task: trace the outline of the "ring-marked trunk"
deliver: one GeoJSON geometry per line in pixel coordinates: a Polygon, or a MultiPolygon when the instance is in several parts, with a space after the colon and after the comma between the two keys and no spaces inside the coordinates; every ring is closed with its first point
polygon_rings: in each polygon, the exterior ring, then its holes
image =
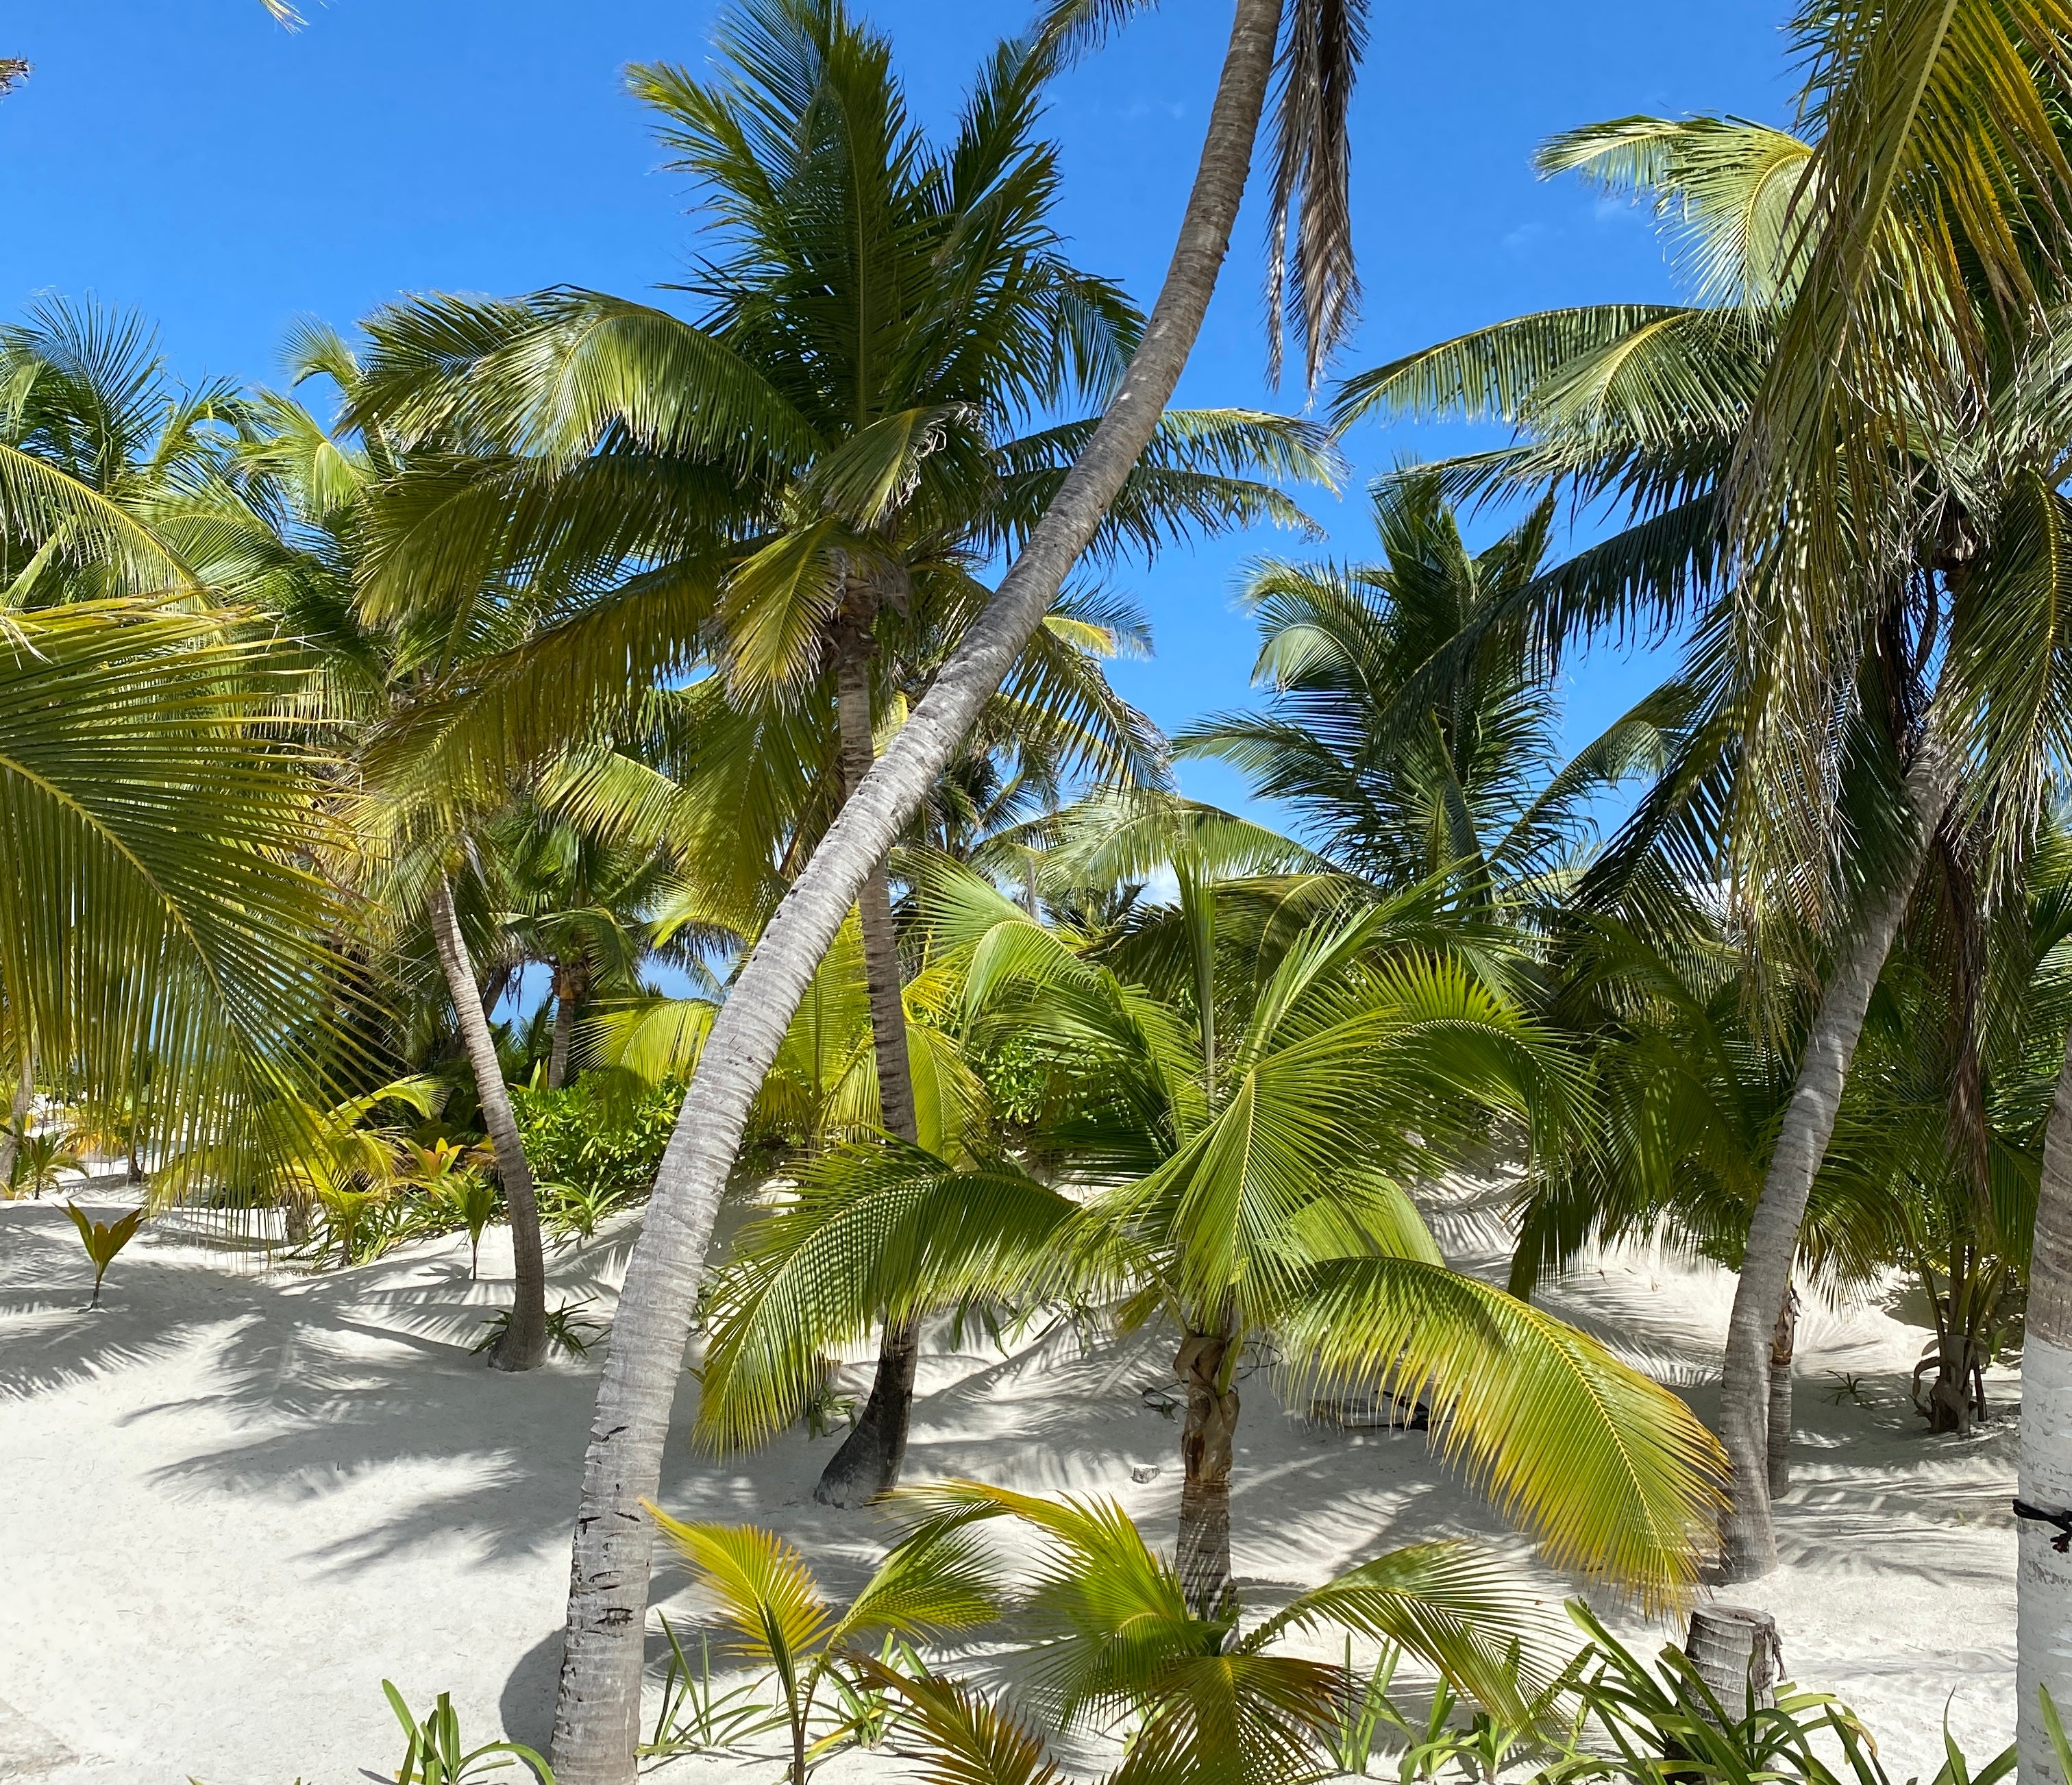
{"type": "Polygon", "coordinates": [[[1770,1352],[1778,1311],[1788,1291],[1807,1199],[1830,1141],[1850,1062],[1874,990],[1939,821],[1953,794],[1958,765],[1931,734],[1917,751],[1905,787],[1914,836],[1906,864],[1870,901],[1855,928],[1842,940],[1801,1055],[1793,1091],[1750,1225],[1729,1328],[1724,1366],[1720,1437],[1733,1466],[1720,1577],[1728,1581],[1755,1579],[1776,1567],[1777,1553],[1769,1490],[1770,1352]]]}
{"type": "Polygon", "coordinates": [[[1175,1372],[1186,1390],[1186,1403],[1181,1442],[1184,1470],[1176,1549],[1176,1568],[1189,1606],[1198,1617],[1216,1621],[1226,1615],[1232,1594],[1231,1548],[1231,1486],[1234,1437],[1240,1412],[1240,1395],[1226,1380],[1235,1341],[1225,1335],[1188,1334],[1175,1357],[1175,1372]]]}
{"type": "Polygon", "coordinates": [[[1790,1484],[1790,1441],[1793,1417],[1793,1366],[1799,1302],[1795,1290],[1788,1287],[1771,1339],[1766,1437],[1767,1483],[1769,1493],[1773,1500],[1787,1491],[1790,1484]]]}
{"type": "Polygon", "coordinates": [[[575,1022],[586,989],[586,977],[581,960],[556,961],[553,972],[553,989],[555,1007],[546,1088],[559,1091],[566,1083],[575,1022]]]}
{"type": "Polygon", "coordinates": [[[630,1259],[600,1382],[574,1534],[569,1608],[551,1759],[560,1785],[628,1785],[634,1777],[653,1529],[639,1503],[659,1493],[661,1457],[713,1226],[750,1109],[812,977],[871,871],[884,859],[1043,618],[1157,429],[1202,325],[1240,206],[1276,56],[1281,0],[1237,0],[1233,30],[1175,253],[1142,339],[1102,421],[993,595],[853,798],[848,800],[749,957],[714,1026],[664,1159],[642,1234],[630,1259]]]}
{"type": "Polygon", "coordinates": [[[35,1100],[35,1054],[32,1043],[23,1049],[17,1084],[10,1101],[9,1122],[4,1133],[0,1133],[0,1186],[11,1187],[20,1141],[35,1100]]]}
{"type": "MultiPolygon", "coordinates": [[[[2022,1361],[2017,1492],[2025,1505],[2048,1512],[2072,1511],[2072,1036],[2046,1128],[2029,1281],[2022,1361]]],[[[2058,1782],[2054,1751],[2041,1712],[2041,1693],[2047,1690],[2062,1716],[2072,1716],[2072,1556],[2053,1547],[2061,1534],[2052,1525],[2024,1517],[2017,1520],[2017,1725],[2021,1778],[2026,1785],[2058,1782]]]]}
{"type": "MultiPolygon", "coordinates": [[[[814,1498],[821,1503],[845,1507],[861,1506],[889,1493],[898,1483],[907,1441],[919,1352],[918,1322],[888,1320],[882,1336],[876,1372],[863,1412],[815,1486],[814,1498]]],[[[902,992],[903,981],[886,870],[882,859],[865,880],[857,898],[882,1119],[886,1132],[913,1145],[919,1139],[902,992]]],[[[845,798],[853,797],[875,760],[868,634],[858,627],[845,639],[837,672],[837,701],[845,798]]]]}
{"type": "Polygon", "coordinates": [[[495,1368],[510,1372],[528,1371],[544,1361],[546,1348],[544,1261],[536,1190],[447,880],[442,875],[431,893],[430,916],[435,944],[454,1006],[458,1028],[473,1074],[486,1127],[489,1133],[512,1237],[515,1301],[508,1322],[489,1355],[495,1368]]]}

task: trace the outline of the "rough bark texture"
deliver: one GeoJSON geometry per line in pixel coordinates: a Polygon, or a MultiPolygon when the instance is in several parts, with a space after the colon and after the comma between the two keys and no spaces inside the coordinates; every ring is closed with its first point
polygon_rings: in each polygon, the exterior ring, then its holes
{"type": "MultiPolygon", "coordinates": [[[[1754,1710],[1774,1708],[1776,1685],[1783,1675],[1782,1645],[1774,1618],[1766,1611],[1745,1607],[1711,1606],[1693,1611],[1684,1648],[1698,1676],[1711,1691],[1729,1720],[1737,1723],[1754,1710]]],[[[1710,1721],[1712,1713],[1701,1705],[1694,1707],[1710,1721]]]]}
{"type": "Polygon", "coordinates": [[[1758,1577],[1776,1567],[1777,1553],[1768,1487],[1769,1352],[1778,1314],[1789,1285],[1807,1197],[1829,1143],[1848,1067],[1873,994],[1941,816],[1952,795],[1956,766],[1943,747],[1929,740],[1918,750],[1906,784],[1916,838],[1906,865],[1868,904],[1854,930],[1842,939],[1800,1059],[1794,1086],[1750,1225],[1730,1320],[1724,1364],[1720,1436],[1732,1464],[1731,1505],[1725,1523],[1720,1578],[1734,1581],[1758,1577]]]}
{"type": "Polygon", "coordinates": [[[718,1200],[754,1099],[816,969],[866,878],[915,812],[1044,615],[1157,426],[1202,325],[1241,203],[1274,60],[1281,0],[1238,0],[1232,35],[1174,258],[1142,340],[1103,420],[992,598],[800,874],[744,967],[712,1033],[661,1166],[641,1236],[630,1260],[600,1383],[574,1537],[568,1618],[551,1758],[561,1785],[626,1785],[633,1779],[653,1529],[639,1504],[659,1491],[661,1455],[718,1200]]]}
{"type": "MultiPolygon", "coordinates": [[[[2072,1510],[2072,1037],[2046,1128],[2026,1307],[2018,1453],[2018,1495],[2027,1505],[2051,1512],[2072,1510]]],[[[2017,1725],[2021,1779],[2028,1785],[2057,1781],[2057,1765],[2041,1712],[2040,1693],[2047,1689],[2063,1718],[2072,1722],[2072,1554],[2060,1554],[2052,1545],[2058,1532],[2050,1525],[2024,1518],[2017,1521],[2017,1725]]]]}
{"type": "Polygon", "coordinates": [[[581,961],[557,961],[553,969],[553,985],[555,1008],[549,1060],[546,1080],[547,1089],[557,1090],[565,1085],[575,1020],[586,989],[584,969],[581,961]]]}
{"type": "Polygon", "coordinates": [[[35,1057],[33,1047],[24,1049],[16,1086],[10,1101],[9,1124],[4,1133],[0,1133],[0,1187],[11,1183],[21,1136],[35,1100],[35,1057]]]}
{"type": "MultiPolygon", "coordinates": [[[[861,1506],[884,1495],[898,1485],[907,1442],[919,1351],[918,1322],[901,1319],[886,1324],[872,1389],[861,1413],[813,1489],[816,1502],[842,1507],[861,1506]]],[[[888,1133],[911,1144],[918,1144],[919,1133],[902,997],[903,979],[886,866],[882,860],[865,880],[858,900],[882,1125],[888,1133]]],[[[869,635],[859,627],[845,640],[837,672],[837,701],[846,801],[859,790],[876,758],[870,697],[869,635]]]]}
{"type": "Polygon", "coordinates": [[[1799,1298],[1794,1289],[1788,1288],[1771,1339],[1766,1441],[1768,1491],[1773,1499],[1787,1491],[1790,1483],[1790,1443],[1793,1413],[1792,1374],[1799,1298]]]}
{"type": "Polygon", "coordinates": [[[447,881],[442,876],[433,892],[430,906],[431,926],[493,1149],[512,1237],[515,1292],[510,1321],[490,1355],[495,1368],[512,1372],[531,1369],[543,1361],[546,1349],[544,1265],[536,1189],[447,881]]]}
{"type": "Polygon", "coordinates": [[[1240,1395],[1223,1380],[1232,1341],[1223,1335],[1188,1334],[1176,1355],[1175,1372],[1186,1391],[1186,1407],[1181,1441],[1184,1471],[1176,1549],[1176,1568],[1189,1605],[1198,1616],[1215,1620],[1226,1614],[1232,1593],[1230,1536],[1230,1483],[1235,1433],[1240,1412],[1240,1395]]]}

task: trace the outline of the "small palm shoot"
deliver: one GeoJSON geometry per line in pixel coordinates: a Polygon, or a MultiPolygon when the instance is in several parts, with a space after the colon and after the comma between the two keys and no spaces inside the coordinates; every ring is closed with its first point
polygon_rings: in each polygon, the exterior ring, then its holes
{"type": "Polygon", "coordinates": [[[397,1785],[460,1785],[522,1760],[541,1785],[554,1785],[553,1776],[545,1760],[530,1747],[509,1742],[495,1742],[463,1752],[457,1716],[447,1692],[440,1693],[433,1710],[421,1721],[412,1714],[407,1702],[392,1681],[383,1680],[384,1692],[409,1741],[405,1760],[396,1776],[397,1785]]]}
{"type": "Polygon", "coordinates": [[[731,1634],[726,1646],[732,1656],[767,1670],[776,1691],[775,1722],[789,1734],[789,1785],[805,1785],[810,1770],[833,1748],[855,1738],[856,1707],[885,1689],[890,1667],[853,1651],[861,1638],[923,1641],[983,1624],[996,1615],[1000,1586],[990,1560],[972,1535],[952,1523],[925,1528],[895,1549],[845,1611],[831,1606],[796,1549],[775,1534],[756,1528],[681,1522],[643,1502],[666,1539],[688,1564],[731,1634]],[[839,1683],[847,1686],[850,1711],[816,1738],[815,1725],[825,1721],[820,1701],[839,1683]]]}
{"type": "MultiPolygon", "coordinates": [[[[1234,1591],[1215,1617],[1201,1615],[1170,1559],[1152,1550],[1135,1524],[1112,1499],[1049,1499],[959,1481],[902,1496],[930,1516],[911,1540],[933,1540],[981,1520],[1009,1517],[1034,1530],[1038,1563],[1015,1607],[1018,1628],[1032,1639],[1026,1655],[1028,1706],[1051,1729],[1121,1733],[1128,1745],[1127,1775],[1260,1781],[1314,1777],[1314,1761],[1342,1741],[1346,1709],[1358,1688],[1349,1671],[1285,1650],[1286,1636],[1332,1627],[1416,1656],[1437,1671],[1449,1695],[1465,1694],[1504,1727],[1529,1725],[1552,1672],[1536,1613],[1490,1561],[1463,1543],[1424,1543],[1385,1553],[1307,1593],[1247,1629],[1234,1591]]],[[[1386,1700],[1393,1660],[1367,1684],[1375,1721],[1404,1721],[1386,1700]]],[[[914,1705],[915,1693],[876,1676],[914,1705]]]]}
{"type": "Polygon", "coordinates": [[[46,1189],[55,1191],[60,1187],[64,1172],[84,1170],[84,1162],[68,1133],[55,1129],[17,1133],[7,1187],[10,1200],[27,1193],[39,1201],[46,1189]]]}
{"type": "Polygon", "coordinates": [[[481,1236],[495,1213],[498,1191],[484,1171],[483,1148],[462,1146],[442,1137],[428,1146],[413,1145],[409,1147],[410,1162],[403,1180],[450,1211],[466,1228],[471,1243],[471,1281],[479,1279],[479,1252],[481,1236]]]}
{"type": "MultiPolygon", "coordinates": [[[[588,1318],[580,1311],[594,1298],[586,1294],[572,1302],[565,1302],[545,1313],[544,1320],[549,1346],[560,1348],[573,1357],[582,1358],[607,1329],[605,1322],[588,1318]]],[[[501,1339],[511,1321],[511,1310],[506,1309],[487,1321],[487,1332],[471,1350],[476,1354],[489,1351],[501,1339]]]]}
{"type": "Polygon", "coordinates": [[[78,1232],[95,1273],[90,1307],[98,1307],[105,1273],[119,1252],[141,1228],[146,1213],[141,1207],[130,1211],[111,1224],[92,1220],[74,1203],[67,1203],[67,1211],[78,1232]]]}
{"type": "Polygon", "coordinates": [[[750,1681],[720,1692],[713,1684],[710,1634],[700,1634],[698,1663],[694,1668],[667,1615],[657,1613],[672,1654],[664,1676],[653,1738],[639,1750],[639,1759],[667,1759],[682,1754],[728,1750],[766,1730],[786,1725],[786,1718],[755,1696],[755,1684],[750,1681]]]}

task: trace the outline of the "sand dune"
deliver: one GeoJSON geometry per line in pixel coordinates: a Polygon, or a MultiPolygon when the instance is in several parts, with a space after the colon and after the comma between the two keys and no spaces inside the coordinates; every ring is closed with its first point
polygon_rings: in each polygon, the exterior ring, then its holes
{"type": "MultiPolygon", "coordinates": [[[[470,1739],[543,1738],[551,1699],[571,1516],[595,1359],[516,1380],[486,1369],[467,1349],[508,1290],[508,1244],[486,1238],[481,1284],[469,1283],[464,1238],[422,1243],[356,1270],[303,1277],[199,1248],[166,1224],[148,1230],[115,1264],[102,1310],[82,1311],[90,1277],[60,1207],[0,1205],[0,1780],[278,1785],[393,1774],[401,1746],[378,1685],[388,1676],[416,1703],[450,1690],[470,1739]]],[[[1977,1761],[2010,1738],[2013,1672],[2013,1376],[1994,1379],[2001,1421],[1971,1442],[1924,1437],[1903,1384],[1926,1335],[1878,1309],[1813,1306],[1801,1328],[1795,1484],[1779,1516],[1786,1568],[1733,1598],[1776,1612],[1794,1677],[1840,1693],[1865,1714],[1897,1778],[1939,1763],[1942,1714],[1977,1761]]],[[[1177,1427],[1139,1392],[1170,1380],[1156,1340],[1093,1347],[1061,1328],[1001,1355],[939,1351],[926,1363],[908,1478],[961,1474],[1031,1488],[1113,1493],[1157,1535],[1167,1532],[1177,1499],[1177,1427]]],[[[1577,1587],[1553,1576],[1408,1433],[1344,1431],[1281,1405],[1269,1372],[1248,1382],[1234,1505],[1237,1571],[1256,1605],[1396,1543],[1446,1532],[1483,1536],[1510,1553],[1551,1607],[1577,1587]]],[[[1711,1413],[1732,1278],[1657,1252],[1593,1258],[1542,1298],[1711,1413]]],[[[791,1432],[757,1456],[717,1465],[678,1444],[667,1458],[664,1498],[675,1512],[768,1523],[803,1544],[837,1591],[860,1581],[879,1550],[882,1520],[815,1507],[808,1491],[835,1442],[791,1432]]],[[[606,1313],[631,1237],[624,1226],[553,1257],[553,1301],[589,1295],[606,1313]]],[[[1432,1211],[1448,1253],[1473,1269],[1498,1266],[1497,1190],[1462,1191],[1432,1211]]],[[[1650,1649],[1676,1633],[1619,1613],[1618,1627],[1650,1649]]],[[[830,1776],[878,1774],[897,1763],[860,1756],[830,1776]]],[[[743,1764],[701,1759],[670,1769],[687,1779],[743,1764]]],[[[665,1570],[657,1597],[679,1598],[682,1577],[665,1570]]]]}

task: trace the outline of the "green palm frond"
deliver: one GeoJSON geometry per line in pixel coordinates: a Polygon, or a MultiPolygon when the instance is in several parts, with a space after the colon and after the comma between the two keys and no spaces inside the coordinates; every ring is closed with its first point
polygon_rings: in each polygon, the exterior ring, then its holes
{"type": "Polygon", "coordinates": [[[1074,1211],[1071,1201],[1009,1166],[959,1170],[919,1150],[871,1145],[841,1149],[805,1172],[795,1196],[750,1228],[717,1286],[697,1428],[702,1442],[722,1450],[757,1442],[793,1421],[816,1384],[821,1358],[865,1335],[888,1306],[896,1316],[990,1294],[1005,1299],[1051,1268],[1055,1241],[1074,1211]]]}
{"type": "Polygon", "coordinates": [[[343,917],[323,880],[302,864],[327,855],[338,840],[334,821],[316,801],[316,763],[282,737],[273,709],[287,689],[263,645],[236,640],[240,616],[122,603],[80,603],[14,616],[0,637],[0,815],[12,867],[0,898],[0,985],[10,1009],[27,1014],[48,1058],[70,1059],[91,1097],[121,1097],[150,1061],[150,1097],[168,1131],[191,1137],[218,1132],[249,1093],[313,1074],[333,1023],[329,1001],[347,983],[323,938],[343,917]]]}
{"type": "Polygon", "coordinates": [[[1420,1393],[1431,1401],[1435,1442],[1507,1512],[1534,1529],[1554,1565],[1596,1573],[1651,1606],[1676,1603],[1690,1592],[1719,1507],[1725,1464],[1715,1440],[1680,1400],[1613,1358],[1599,1343],[1498,1289],[1427,1263],[1379,1258],[1344,1260],[1317,1267],[1308,1293],[1278,1327],[1286,1355],[1321,1376],[1383,1381],[1400,1394],[1420,1393]]]}

